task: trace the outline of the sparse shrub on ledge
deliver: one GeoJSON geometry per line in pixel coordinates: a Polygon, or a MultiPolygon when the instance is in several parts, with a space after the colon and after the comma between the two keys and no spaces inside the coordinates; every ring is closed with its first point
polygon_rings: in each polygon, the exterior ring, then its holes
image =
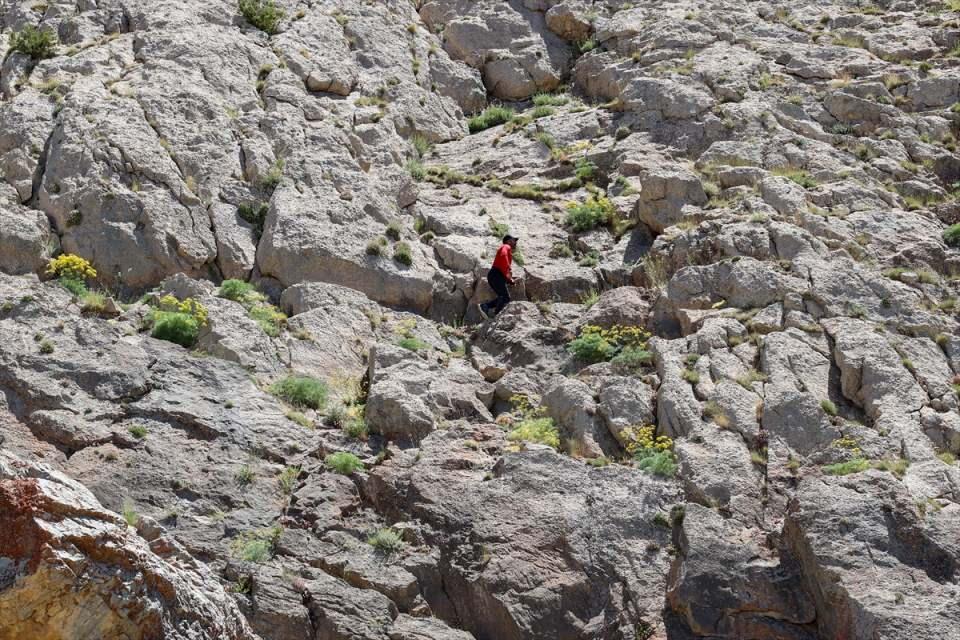
{"type": "Polygon", "coordinates": [[[652,358],[646,350],[646,344],[651,334],[638,327],[617,325],[607,329],[592,325],[587,325],[582,328],[579,336],[568,344],[568,351],[579,360],[589,363],[601,362],[619,358],[618,364],[629,367],[633,367],[644,361],[648,361],[652,358]]]}
{"type": "Polygon", "coordinates": [[[348,452],[336,452],[325,456],[324,463],[327,468],[341,475],[350,475],[356,471],[364,469],[364,465],[360,459],[355,455],[348,452]]]}
{"type": "Polygon", "coordinates": [[[279,26],[285,15],[284,11],[276,6],[275,0],[239,0],[238,7],[242,15],[249,23],[268,34],[272,35],[277,33],[279,26]]]}
{"type": "Polygon", "coordinates": [[[166,295],[159,300],[156,308],[148,315],[148,322],[152,325],[151,333],[152,337],[178,344],[187,348],[192,347],[196,342],[200,329],[208,324],[207,309],[201,304],[192,298],[188,298],[182,301],[171,295],[166,295]]]}
{"type": "Polygon", "coordinates": [[[621,439],[627,442],[626,448],[628,453],[633,457],[636,467],[644,472],[665,477],[672,477],[676,474],[677,466],[673,452],[673,440],[666,436],[655,436],[655,426],[649,425],[644,426],[627,428],[621,432],[621,439]]]}
{"type": "Polygon", "coordinates": [[[309,376],[290,375],[274,383],[270,389],[271,393],[293,406],[318,410],[322,409],[326,403],[328,395],[328,390],[326,384],[320,380],[309,376]]]}
{"type": "Polygon", "coordinates": [[[97,278],[97,272],[88,260],[73,254],[63,254],[49,261],[46,273],[56,277],[61,285],[76,297],[81,299],[87,292],[87,281],[97,278]]]}
{"type": "Polygon", "coordinates": [[[34,60],[39,60],[53,57],[56,53],[56,49],[58,42],[56,35],[50,31],[40,29],[29,24],[21,30],[13,33],[10,40],[10,49],[27,55],[34,60]]]}

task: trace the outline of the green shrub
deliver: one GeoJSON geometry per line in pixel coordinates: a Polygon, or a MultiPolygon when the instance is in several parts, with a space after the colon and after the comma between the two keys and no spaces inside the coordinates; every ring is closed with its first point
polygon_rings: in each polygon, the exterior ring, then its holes
{"type": "Polygon", "coordinates": [[[561,106],[566,104],[569,102],[569,98],[565,95],[556,95],[544,93],[539,93],[534,95],[532,101],[535,106],[561,106]]]}
{"type": "Polygon", "coordinates": [[[580,203],[572,202],[568,204],[567,209],[566,224],[576,232],[588,231],[608,223],[614,218],[616,213],[615,208],[608,198],[589,196],[586,201],[580,203]]]}
{"type": "Polygon", "coordinates": [[[575,51],[579,56],[593,50],[597,47],[597,42],[592,39],[588,38],[583,40],[577,41],[575,44],[575,51]]]}
{"type": "Polygon", "coordinates": [[[473,117],[468,120],[468,126],[470,133],[476,133],[492,127],[506,123],[512,120],[514,116],[514,111],[510,108],[498,105],[491,105],[481,113],[473,117]]]}
{"type": "Polygon", "coordinates": [[[398,220],[392,220],[386,227],[385,235],[389,238],[396,241],[401,239],[402,231],[402,226],[398,220]]]}
{"type": "Polygon", "coordinates": [[[280,525],[268,528],[247,532],[236,537],[230,544],[231,551],[235,557],[247,562],[261,563],[270,560],[275,553],[282,531],[280,525]]]}
{"type": "Polygon", "coordinates": [[[636,459],[636,464],[637,468],[645,472],[666,477],[672,477],[676,474],[677,466],[672,453],[668,451],[660,451],[636,459]]]}
{"type": "Polygon", "coordinates": [[[429,344],[418,338],[412,336],[408,336],[400,339],[397,343],[400,347],[416,352],[429,348],[429,344]]]}
{"type": "Polygon", "coordinates": [[[538,106],[535,106],[533,110],[530,113],[530,118],[537,119],[550,116],[555,113],[555,109],[550,106],[546,105],[542,105],[538,106]]]}
{"type": "Polygon", "coordinates": [[[413,263],[413,259],[410,246],[407,242],[398,242],[394,247],[393,259],[397,262],[404,265],[409,266],[413,263]]]}
{"type": "Polygon", "coordinates": [[[269,304],[259,304],[250,308],[248,314],[269,337],[278,337],[281,328],[285,323],[288,317],[273,305],[269,304]]]}
{"type": "Polygon", "coordinates": [[[521,183],[519,184],[513,184],[505,188],[502,192],[505,197],[517,199],[524,199],[539,202],[550,198],[539,185],[531,184],[521,183]]]}
{"type": "Polygon", "coordinates": [[[290,495],[296,486],[296,483],[301,471],[301,466],[288,466],[278,475],[278,487],[282,495],[290,495]]]}
{"type": "Polygon", "coordinates": [[[269,208],[269,204],[258,202],[244,203],[238,206],[238,215],[245,221],[252,225],[257,236],[258,237],[262,235],[269,208]]]}
{"type": "Polygon", "coordinates": [[[134,425],[129,427],[128,431],[134,438],[141,439],[145,438],[148,432],[147,428],[142,425],[134,425]]]}
{"type": "Polygon", "coordinates": [[[348,452],[336,452],[326,456],[324,460],[326,467],[339,474],[344,475],[349,475],[358,470],[364,469],[364,465],[357,456],[348,452]]]}
{"type": "Polygon", "coordinates": [[[234,477],[235,480],[239,486],[243,487],[253,483],[255,477],[255,473],[252,467],[248,464],[244,464],[239,468],[234,477]]]}
{"type": "Polygon", "coordinates": [[[54,353],[55,349],[54,343],[48,339],[42,339],[39,344],[39,351],[41,354],[48,355],[54,353]]]}
{"type": "Polygon", "coordinates": [[[580,299],[581,303],[585,308],[589,310],[592,306],[598,302],[600,298],[600,294],[596,290],[592,289],[587,293],[582,295],[580,299]]]}
{"type": "Polygon", "coordinates": [[[519,441],[543,444],[558,450],[560,444],[559,433],[552,419],[548,417],[531,417],[520,421],[510,432],[506,438],[511,441],[519,441]]]}
{"type": "Polygon", "coordinates": [[[430,150],[432,146],[430,142],[421,134],[415,134],[409,138],[418,158],[424,157],[430,150]]]}
{"type": "Polygon", "coordinates": [[[139,515],[136,511],[133,503],[130,499],[125,499],[122,508],[122,515],[127,524],[132,527],[136,527],[140,519],[139,515]]]}
{"type": "Polygon", "coordinates": [[[383,256],[386,250],[387,242],[386,238],[381,236],[370,241],[367,245],[365,250],[367,255],[378,257],[383,256]]]}
{"type": "Polygon", "coordinates": [[[649,351],[641,348],[631,347],[625,348],[611,360],[611,364],[627,369],[637,369],[651,364],[653,356],[649,351]]]}
{"type": "Polygon", "coordinates": [[[328,394],[327,386],[321,381],[315,378],[308,376],[291,375],[273,384],[270,389],[271,393],[294,406],[310,408],[320,411],[325,405],[328,394]]]}
{"type": "Polygon", "coordinates": [[[955,247],[960,247],[960,223],[956,223],[947,228],[943,233],[943,240],[948,246],[955,247]]]}
{"type": "Polygon", "coordinates": [[[585,158],[579,158],[575,164],[575,174],[577,178],[584,182],[592,180],[598,167],[595,163],[585,158]]]}
{"type": "Polygon", "coordinates": [[[364,440],[368,437],[368,427],[364,418],[359,416],[354,417],[350,417],[344,425],[343,430],[347,436],[355,439],[364,440]]]}
{"type": "Polygon", "coordinates": [[[842,476],[861,472],[871,468],[870,462],[862,458],[855,458],[849,461],[823,466],[823,472],[831,475],[842,476]]]}
{"type": "Polygon", "coordinates": [[[816,180],[806,171],[792,167],[787,167],[772,170],[773,175],[784,177],[792,181],[806,189],[812,189],[819,185],[816,180]]]}
{"type": "Polygon", "coordinates": [[[580,336],[569,343],[568,350],[579,360],[589,363],[603,362],[613,357],[616,349],[612,344],[598,333],[588,333],[580,336]]]}
{"type": "Polygon", "coordinates": [[[255,302],[262,300],[264,296],[256,290],[253,284],[241,280],[233,279],[228,279],[223,281],[218,290],[217,296],[243,304],[255,302]]]}
{"type": "Polygon", "coordinates": [[[552,246],[548,255],[551,258],[568,258],[573,257],[574,253],[573,251],[567,242],[557,242],[552,246]]]}
{"type": "Polygon", "coordinates": [[[92,313],[103,313],[106,309],[107,299],[105,295],[99,292],[86,291],[79,297],[79,301],[82,311],[92,313]]]}
{"type": "Polygon", "coordinates": [[[88,291],[84,281],[66,276],[58,278],[59,283],[76,298],[81,298],[86,295],[88,291]]]}
{"type": "Polygon", "coordinates": [[[315,424],[304,414],[298,411],[290,410],[285,413],[286,418],[296,423],[305,428],[313,429],[315,424]]]}
{"type": "Polygon", "coordinates": [[[10,49],[27,55],[35,60],[39,60],[52,57],[56,54],[57,38],[52,32],[41,30],[29,24],[21,30],[13,33],[10,40],[10,49]]]}
{"type": "Polygon", "coordinates": [[[189,348],[196,343],[199,333],[200,325],[196,318],[189,314],[175,311],[166,311],[157,309],[152,311],[150,316],[152,323],[151,337],[167,341],[189,348]]]}
{"type": "Polygon", "coordinates": [[[367,538],[367,543],[374,547],[378,551],[388,555],[397,552],[403,548],[404,543],[401,537],[396,531],[391,528],[382,528],[367,538]]]}
{"type": "Polygon", "coordinates": [[[272,35],[277,33],[278,27],[285,15],[284,11],[276,6],[274,0],[239,0],[238,5],[240,12],[249,23],[268,34],[272,35]]]}
{"type": "Polygon", "coordinates": [[[831,401],[827,399],[821,401],[820,405],[824,412],[831,416],[836,416],[838,411],[836,405],[831,401]]]}
{"type": "Polygon", "coordinates": [[[683,379],[688,382],[694,385],[700,383],[700,376],[698,372],[692,369],[684,369],[681,374],[683,379]]]}
{"type": "Polygon", "coordinates": [[[411,177],[416,181],[420,181],[424,180],[427,174],[427,170],[421,161],[417,159],[409,159],[406,164],[406,168],[411,177]]]}
{"type": "Polygon", "coordinates": [[[677,466],[673,452],[673,440],[666,436],[656,436],[655,427],[651,425],[627,428],[621,432],[621,436],[626,443],[626,450],[633,456],[636,467],[644,472],[665,477],[671,477],[676,474],[677,466]]]}

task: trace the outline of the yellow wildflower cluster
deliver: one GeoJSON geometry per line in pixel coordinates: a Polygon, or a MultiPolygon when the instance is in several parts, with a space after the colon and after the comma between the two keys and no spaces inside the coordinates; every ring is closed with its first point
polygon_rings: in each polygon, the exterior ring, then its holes
{"type": "Polygon", "coordinates": [[[852,454],[856,456],[860,454],[861,450],[858,443],[854,438],[847,436],[843,436],[832,441],[831,445],[834,447],[849,450],[852,454]]]}
{"type": "Polygon", "coordinates": [[[206,326],[208,322],[208,313],[206,308],[200,303],[192,298],[187,298],[181,301],[172,295],[167,294],[161,297],[158,303],[158,307],[163,311],[182,313],[192,316],[199,326],[206,326]]]}
{"type": "Polygon", "coordinates": [[[612,345],[621,348],[644,348],[648,339],[650,338],[650,333],[645,331],[641,327],[629,326],[615,325],[608,329],[604,329],[595,325],[587,325],[582,328],[580,336],[596,335],[612,345]]]}
{"type": "Polygon", "coordinates": [[[46,273],[50,275],[76,280],[83,281],[87,279],[92,279],[97,277],[97,273],[89,261],[79,256],[72,254],[63,254],[50,260],[48,266],[46,273]]]}
{"type": "Polygon", "coordinates": [[[509,400],[513,407],[515,413],[521,420],[531,418],[538,418],[544,416],[546,412],[545,406],[535,406],[527,395],[523,394],[517,394],[512,396],[509,400]]]}
{"type": "Polygon", "coordinates": [[[663,451],[670,451],[673,447],[673,443],[672,439],[666,436],[655,436],[655,427],[651,425],[629,427],[621,431],[621,437],[626,443],[626,450],[632,455],[646,452],[653,453],[663,451]]]}

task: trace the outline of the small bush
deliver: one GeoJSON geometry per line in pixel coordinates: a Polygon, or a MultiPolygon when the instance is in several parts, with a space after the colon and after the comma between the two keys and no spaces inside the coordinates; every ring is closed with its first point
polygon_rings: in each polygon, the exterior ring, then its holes
{"type": "Polygon", "coordinates": [[[421,161],[417,159],[409,159],[406,164],[406,169],[412,178],[417,181],[421,181],[425,179],[427,174],[427,170],[421,161]]]}
{"type": "Polygon", "coordinates": [[[52,57],[56,54],[57,38],[52,32],[42,30],[30,25],[12,35],[10,41],[10,49],[27,55],[35,60],[39,60],[52,57]]]}
{"type": "Polygon", "coordinates": [[[336,452],[326,456],[324,462],[327,468],[341,475],[349,475],[359,470],[364,469],[364,465],[356,455],[346,452],[336,452]]]}
{"type": "Polygon", "coordinates": [[[404,265],[409,266],[412,264],[413,260],[410,245],[405,242],[398,242],[394,247],[393,259],[397,262],[404,265]]]}
{"type": "Polygon", "coordinates": [[[291,410],[285,413],[286,418],[305,428],[313,429],[315,424],[304,414],[298,411],[291,410]]]}
{"type": "Polygon", "coordinates": [[[44,355],[48,355],[54,353],[55,349],[53,342],[48,339],[42,339],[39,344],[39,352],[44,355]]]}
{"type": "Polygon", "coordinates": [[[142,439],[146,437],[148,433],[148,431],[146,427],[142,425],[134,425],[129,427],[128,431],[134,438],[138,439],[142,439]]]}
{"type": "Polygon", "coordinates": [[[575,166],[575,174],[577,178],[584,182],[586,182],[593,179],[598,166],[591,161],[585,158],[581,158],[576,161],[575,166]]]}
{"type": "Polygon", "coordinates": [[[614,207],[608,198],[589,196],[586,201],[580,203],[572,202],[568,204],[567,209],[566,224],[576,232],[588,231],[602,225],[608,224],[615,216],[616,212],[614,207]]]}
{"type": "Polygon", "coordinates": [[[486,108],[482,113],[468,119],[468,126],[470,133],[476,133],[498,125],[504,124],[512,120],[514,116],[513,109],[506,107],[497,105],[493,105],[486,108]]]}
{"type": "Polygon", "coordinates": [[[729,428],[731,424],[730,418],[727,415],[721,406],[714,400],[710,400],[705,404],[703,412],[705,416],[721,428],[729,428]]]}
{"type": "Polygon", "coordinates": [[[107,299],[105,295],[99,292],[86,291],[79,296],[79,301],[82,311],[92,313],[103,313],[106,309],[107,299]]]}
{"type": "Polygon", "coordinates": [[[535,106],[534,108],[530,113],[531,118],[537,119],[550,116],[555,113],[555,109],[550,106],[544,105],[540,106],[535,106]]]}
{"type": "Polygon", "coordinates": [[[269,337],[277,337],[286,321],[288,317],[273,305],[267,304],[259,304],[250,308],[248,314],[269,337]]]}
{"type": "Polygon", "coordinates": [[[230,544],[231,551],[235,557],[247,562],[261,563],[270,560],[275,553],[277,544],[282,533],[282,528],[278,526],[247,532],[236,537],[230,544]]]}
{"type": "Polygon", "coordinates": [[[63,254],[55,258],[50,259],[47,268],[46,273],[59,278],[73,280],[83,283],[89,279],[93,279],[97,277],[97,273],[89,261],[79,256],[72,254],[63,254]]]}
{"type": "Polygon", "coordinates": [[[737,378],[735,381],[747,390],[752,390],[754,382],[767,382],[767,376],[755,370],[750,370],[749,372],[737,378]]]}
{"type": "Polygon", "coordinates": [[[396,241],[401,239],[402,231],[402,227],[399,221],[393,220],[388,224],[386,228],[385,235],[389,238],[396,241]]]}
{"type": "Polygon", "coordinates": [[[297,466],[288,466],[278,475],[278,487],[282,495],[290,495],[296,486],[296,483],[301,471],[301,467],[297,466]]]}
{"type": "Polygon", "coordinates": [[[590,309],[592,306],[598,302],[600,298],[600,294],[595,290],[591,289],[589,292],[581,296],[581,303],[586,309],[590,309]]]}
{"type": "Polygon", "coordinates": [[[397,345],[405,349],[416,352],[427,349],[429,348],[429,344],[418,338],[412,336],[408,336],[400,339],[397,343],[397,345]]]}
{"type": "Polygon", "coordinates": [[[242,487],[252,484],[255,478],[255,473],[252,467],[248,464],[243,464],[235,475],[234,478],[237,484],[242,487]]]}
{"type": "Polygon", "coordinates": [[[140,515],[136,512],[135,507],[131,500],[127,499],[123,502],[122,515],[128,526],[135,527],[139,523],[140,515]]]}
{"type": "Polygon", "coordinates": [[[619,354],[612,358],[611,363],[622,368],[632,370],[651,365],[653,357],[651,353],[645,349],[633,347],[626,347],[619,354]]]}
{"type": "Polygon", "coordinates": [[[511,185],[505,188],[502,192],[505,197],[517,199],[524,199],[539,202],[548,199],[548,196],[539,185],[531,184],[521,183],[511,185]]]}
{"type": "Polygon", "coordinates": [[[585,362],[590,363],[602,362],[612,358],[616,350],[615,347],[598,333],[587,333],[571,341],[568,346],[568,350],[578,359],[585,362]]]}
{"type": "Polygon", "coordinates": [[[955,247],[960,247],[960,223],[950,225],[943,233],[943,240],[948,246],[955,247]]]}
{"type": "Polygon", "coordinates": [[[694,385],[700,383],[700,376],[698,372],[692,369],[684,369],[681,374],[683,379],[688,382],[694,385]]]}
{"type": "Polygon", "coordinates": [[[836,405],[831,400],[826,399],[821,401],[820,405],[824,412],[831,416],[837,416],[837,409],[836,405]]]}
{"type": "Polygon", "coordinates": [[[870,462],[862,458],[855,458],[849,461],[823,466],[823,472],[831,475],[842,476],[865,471],[871,467],[870,462]]]}
{"type": "Polygon", "coordinates": [[[551,258],[570,258],[575,254],[567,242],[557,242],[552,246],[548,255],[551,258]]]}
{"type": "Polygon", "coordinates": [[[150,316],[153,325],[151,336],[158,339],[168,341],[190,349],[196,342],[199,334],[200,326],[195,318],[188,314],[172,311],[154,310],[150,316]]]}
{"type": "Polygon", "coordinates": [[[628,428],[621,433],[622,439],[627,442],[626,449],[633,457],[637,468],[645,472],[666,477],[672,477],[676,474],[677,466],[672,450],[673,442],[668,436],[655,436],[655,428],[651,424],[640,427],[628,428]]]}
{"type": "Polygon", "coordinates": [[[269,211],[269,204],[258,202],[240,204],[237,209],[240,218],[252,225],[257,236],[258,237],[262,235],[267,215],[269,211]]]}
{"type": "Polygon", "coordinates": [[[343,432],[349,437],[360,440],[365,440],[368,436],[368,427],[364,418],[360,416],[350,417],[344,425],[343,428],[343,432]]]}
{"type": "Polygon", "coordinates": [[[560,444],[559,433],[552,419],[548,417],[530,417],[519,422],[514,429],[512,429],[506,438],[511,441],[518,441],[543,444],[558,450],[560,444]]]}
{"type": "Polygon", "coordinates": [[[296,407],[304,407],[319,410],[325,406],[328,394],[328,390],[325,383],[315,378],[308,376],[291,375],[273,384],[270,389],[271,393],[296,407]]]}
{"type": "Polygon", "coordinates": [[[76,298],[81,298],[88,293],[88,289],[83,281],[67,277],[62,277],[57,281],[76,298]]]}
{"type": "Polygon", "coordinates": [[[399,551],[403,548],[404,543],[401,537],[396,531],[391,528],[385,528],[377,531],[367,538],[367,543],[374,547],[378,552],[389,555],[399,551]]]}
{"type": "Polygon", "coordinates": [[[277,33],[279,25],[285,15],[284,11],[276,6],[274,0],[239,0],[238,5],[240,12],[249,23],[268,34],[272,35],[277,33]]]}
{"type": "Polygon", "coordinates": [[[534,95],[532,101],[535,106],[563,106],[569,102],[569,98],[565,95],[556,95],[544,93],[539,93],[534,95]]]}
{"type": "Polygon", "coordinates": [[[772,172],[774,175],[784,177],[792,181],[806,189],[812,189],[819,185],[816,180],[805,170],[789,167],[786,168],[774,169],[772,172]]]}
{"type": "Polygon", "coordinates": [[[233,279],[228,279],[223,281],[218,290],[217,296],[244,304],[255,302],[262,300],[265,297],[257,291],[253,284],[241,280],[233,279]]]}
{"type": "Polygon", "coordinates": [[[432,146],[428,140],[422,134],[415,134],[409,138],[418,158],[424,157],[430,150],[432,146]]]}
{"type": "Polygon", "coordinates": [[[383,256],[386,250],[387,242],[386,238],[382,237],[371,240],[366,247],[366,254],[372,256],[378,257],[383,256]]]}

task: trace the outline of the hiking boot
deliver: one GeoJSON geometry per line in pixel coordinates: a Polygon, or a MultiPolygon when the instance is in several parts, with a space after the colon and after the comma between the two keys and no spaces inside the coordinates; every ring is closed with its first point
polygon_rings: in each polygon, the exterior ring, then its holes
{"type": "Polygon", "coordinates": [[[484,319],[490,319],[490,317],[487,312],[485,303],[481,303],[477,305],[478,307],[479,312],[484,319]]]}

